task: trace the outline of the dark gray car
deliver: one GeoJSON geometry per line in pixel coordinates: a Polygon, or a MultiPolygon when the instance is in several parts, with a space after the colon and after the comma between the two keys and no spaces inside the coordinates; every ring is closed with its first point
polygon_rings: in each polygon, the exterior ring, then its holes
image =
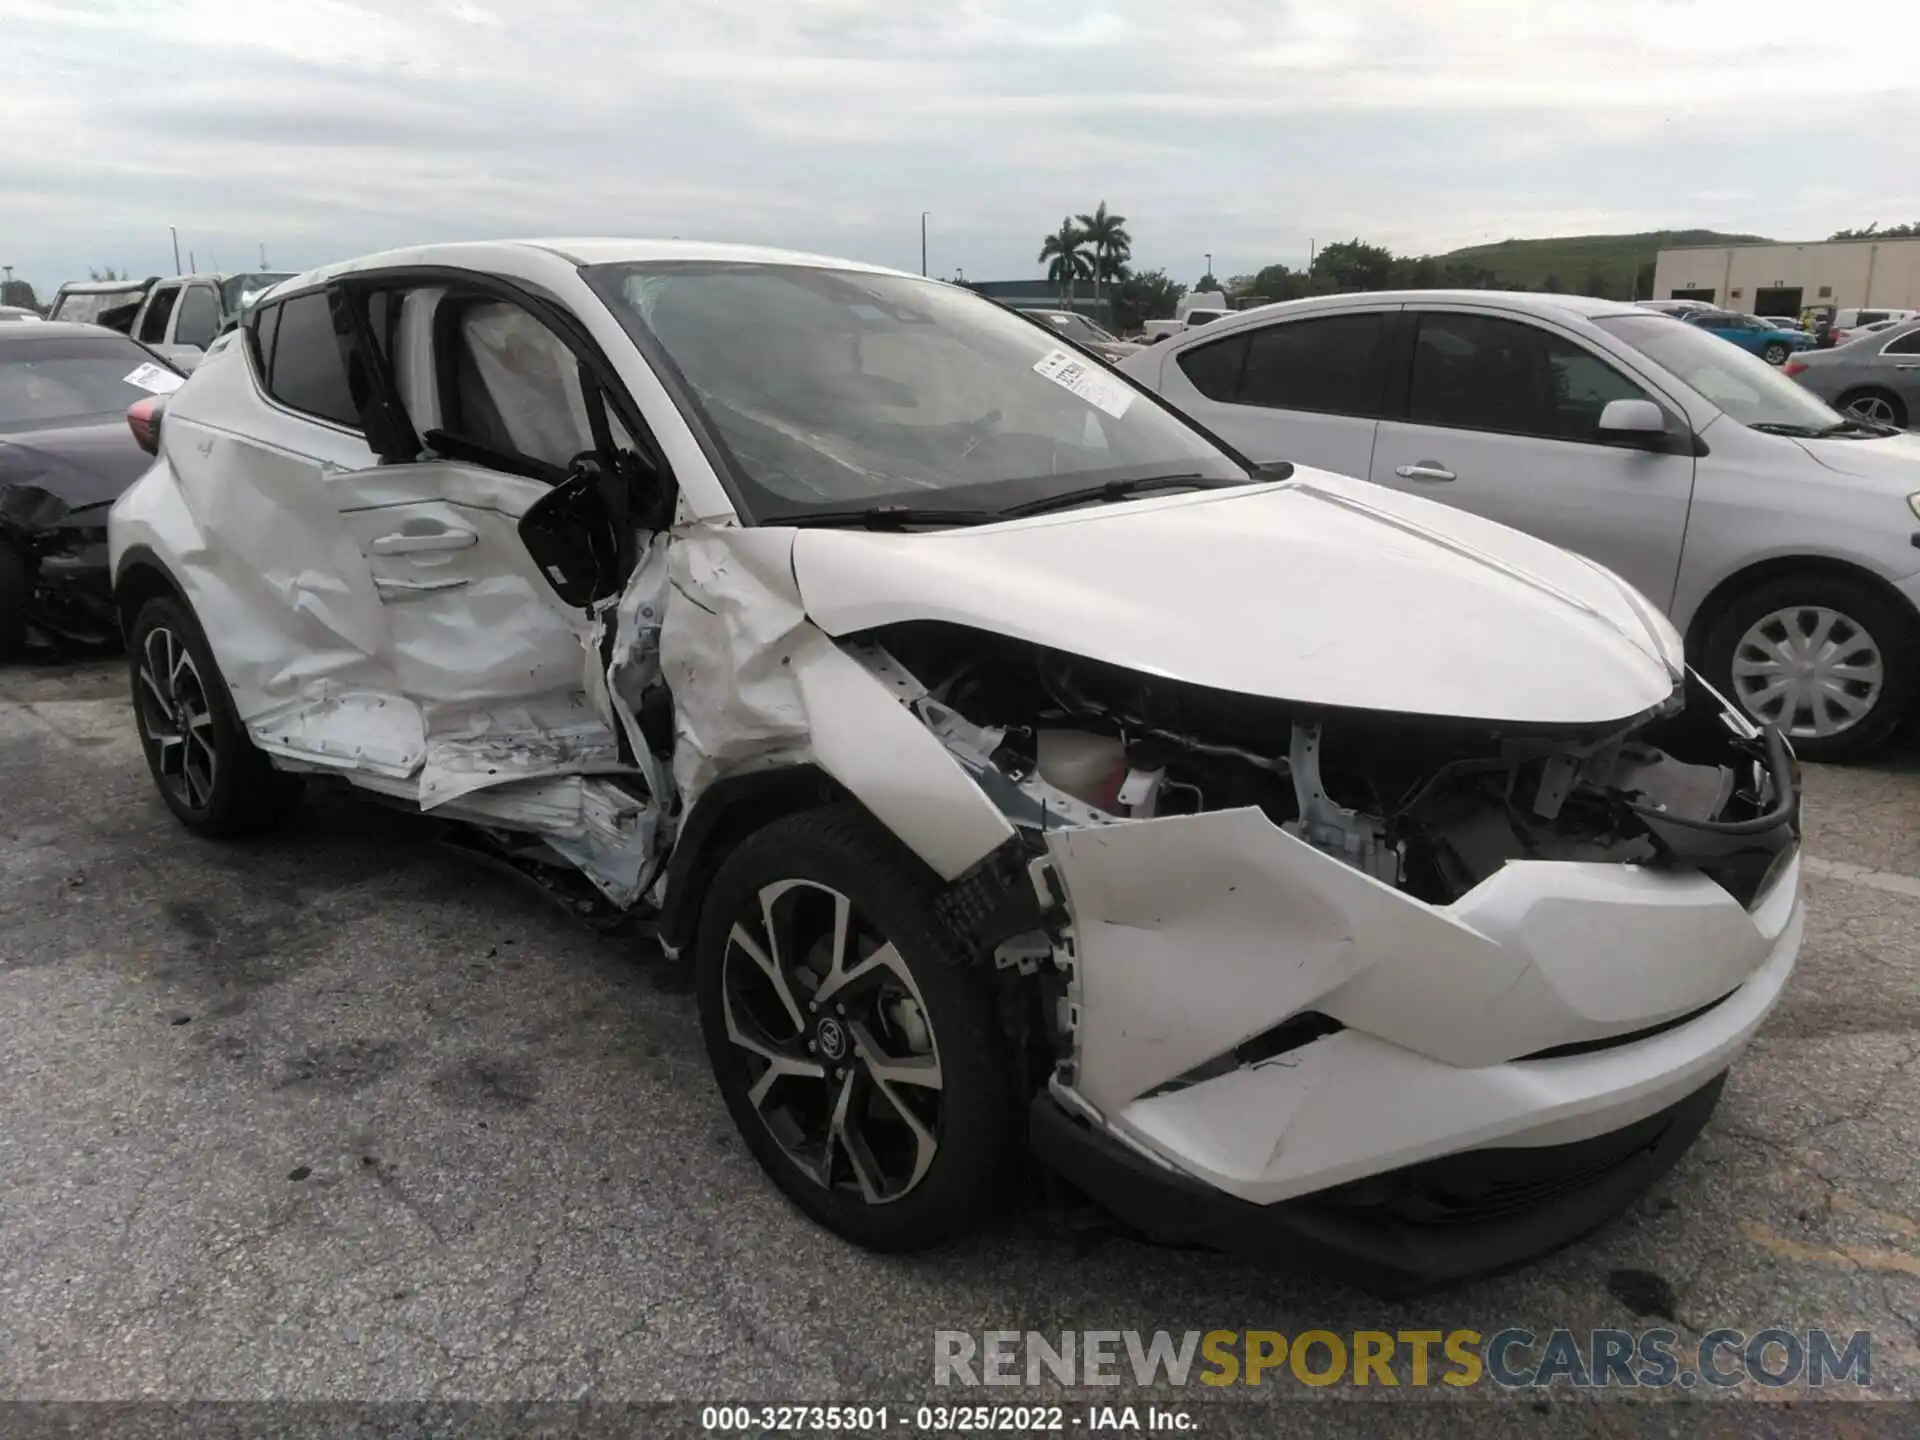
{"type": "Polygon", "coordinates": [[[1867,420],[1903,428],[1920,423],[1920,322],[1919,318],[1866,334],[1832,349],[1807,351],[1790,358],[1784,372],[1838,409],[1867,420]]]}

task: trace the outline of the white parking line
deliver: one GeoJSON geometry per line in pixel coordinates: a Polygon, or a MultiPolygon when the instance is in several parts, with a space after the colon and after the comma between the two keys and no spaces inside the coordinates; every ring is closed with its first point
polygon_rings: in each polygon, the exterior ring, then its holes
{"type": "Polygon", "coordinates": [[[1874,870],[1865,866],[1806,855],[1801,863],[1808,874],[1855,884],[1920,900],[1920,878],[1899,873],[1874,870]]]}

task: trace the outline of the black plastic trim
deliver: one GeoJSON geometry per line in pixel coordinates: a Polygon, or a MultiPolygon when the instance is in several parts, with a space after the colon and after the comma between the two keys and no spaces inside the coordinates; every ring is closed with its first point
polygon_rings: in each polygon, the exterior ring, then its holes
{"type": "Polygon", "coordinates": [[[709,786],[682,820],[668,861],[658,935],[663,944],[677,952],[693,942],[697,932],[700,906],[707,886],[731,840],[741,838],[739,823],[743,817],[753,820],[752,829],[780,816],[843,798],[846,792],[816,765],[802,764],[726,777],[709,786]]]}
{"type": "Polygon", "coordinates": [[[1231,1251],[1357,1286],[1382,1298],[1400,1298],[1508,1271],[1570,1244],[1618,1215],[1671,1168],[1703,1129],[1725,1085],[1725,1072],[1664,1111],[1602,1136],[1562,1146],[1491,1148],[1461,1152],[1293,1200],[1261,1207],[1156,1163],[1070,1114],[1047,1093],[1037,1096],[1030,1110],[1030,1141],[1038,1159],[1125,1223],[1154,1241],[1231,1251]]]}

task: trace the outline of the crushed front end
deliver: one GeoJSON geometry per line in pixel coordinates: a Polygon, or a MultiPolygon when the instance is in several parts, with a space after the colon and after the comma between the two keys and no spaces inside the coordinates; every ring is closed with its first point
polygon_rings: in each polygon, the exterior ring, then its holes
{"type": "Polygon", "coordinates": [[[862,636],[853,651],[934,731],[1015,826],[1047,915],[1040,931],[1000,938],[999,961],[1033,969],[1053,1067],[1033,1106],[1039,1156],[1142,1231],[1175,1239],[1264,1249],[1298,1264],[1319,1260],[1384,1292],[1417,1289],[1515,1265],[1603,1223],[1666,1170],[1704,1124],[1730,1064],[1776,1003],[1800,939],[1798,771],[1784,740],[1756,731],[1694,678],[1655,712],[1580,728],[1342,711],[1213,691],[951,626],[913,623],[862,636]]]}

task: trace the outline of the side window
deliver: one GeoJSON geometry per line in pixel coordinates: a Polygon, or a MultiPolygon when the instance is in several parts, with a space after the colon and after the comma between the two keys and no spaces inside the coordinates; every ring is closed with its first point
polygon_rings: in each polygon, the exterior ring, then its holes
{"type": "MultiPolygon", "coordinates": [[[[443,430],[454,437],[499,454],[524,457],[540,466],[564,471],[579,454],[597,449],[576,357],[554,333],[525,310],[503,301],[449,301],[443,303],[434,327],[443,430]]],[[[615,435],[616,443],[631,446],[622,432],[615,435]]]]}
{"type": "Polygon", "coordinates": [[[205,347],[211,344],[219,329],[220,315],[218,299],[212,287],[203,285],[193,285],[186,288],[180,297],[178,322],[175,328],[176,343],[205,347]]]}
{"type": "Polygon", "coordinates": [[[1896,355],[1920,355],[1920,329],[1915,329],[1889,342],[1883,349],[1883,354],[1896,355]]]}
{"type": "Polygon", "coordinates": [[[1379,412],[1379,373],[1376,360],[1388,329],[1386,312],[1372,312],[1303,320],[1269,326],[1252,332],[1238,397],[1241,404],[1334,414],[1376,416],[1379,412]]]}
{"type": "Polygon", "coordinates": [[[1177,362],[1188,379],[1205,398],[1219,402],[1231,403],[1237,399],[1249,341],[1245,333],[1189,349],[1179,355],[1177,362]]]}
{"type": "Polygon", "coordinates": [[[155,288],[140,325],[140,332],[136,338],[145,343],[152,344],[165,342],[168,322],[179,295],[179,286],[169,285],[155,288]]]}
{"type": "Polygon", "coordinates": [[[333,324],[328,295],[322,290],[292,297],[282,302],[266,368],[266,390],[283,405],[356,430],[361,428],[360,414],[351,393],[347,371],[333,324]]]}
{"type": "Polygon", "coordinates": [[[1579,441],[1590,441],[1601,411],[1610,400],[1651,398],[1608,363],[1585,349],[1533,325],[1483,316],[1427,313],[1419,317],[1407,416],[1411,423],[1579,441]]]}

